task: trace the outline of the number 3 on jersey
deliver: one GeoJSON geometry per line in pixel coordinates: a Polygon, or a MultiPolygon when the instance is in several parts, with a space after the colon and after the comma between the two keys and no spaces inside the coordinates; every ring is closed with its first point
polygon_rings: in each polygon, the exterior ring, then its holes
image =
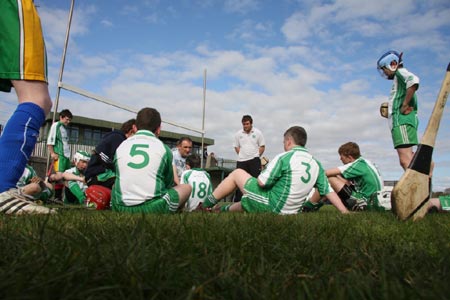
{"type": "Polygon", "coordinates": [[[141,169],[145,167],[149,164],[150,159],[148,153],[144,150],[149,148],[149,145],[145,144],[133,144],[130,150],[130,156],[137,162],[130,162],[126,165],[134,169],[141,169]]]}

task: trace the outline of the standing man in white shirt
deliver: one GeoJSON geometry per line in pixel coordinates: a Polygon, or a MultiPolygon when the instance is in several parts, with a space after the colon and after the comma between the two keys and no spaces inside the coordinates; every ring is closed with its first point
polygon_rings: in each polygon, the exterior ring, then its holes
{"type": "MultiPolygon", "coordinates": [[[[261,163],[260,156],[264,153],[265,147],[265,140],[261,131],[253,126],[253,118],[249,115],[244,115],[242,118],[242,123],[243,129],[236,132],[233,146],[238,156],[236,168],[242,169],[248,172],[253,177],[258,177],[261,171],[261,163]]],[[[238,188],[234,198],[234,202],[238,202],[241,200],[242,194],[238,188]]]]}

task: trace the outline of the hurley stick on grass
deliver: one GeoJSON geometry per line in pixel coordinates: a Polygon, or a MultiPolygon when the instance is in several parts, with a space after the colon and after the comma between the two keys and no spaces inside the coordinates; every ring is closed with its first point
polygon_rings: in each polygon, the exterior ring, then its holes
{"type": "Polygon", "coordinates": [[[391,197],[392,210],[400,220],[406,220],[413,216],[413,220],[417,220],[423,218],[427,211],[423,207],[428,202],[430,193],[429,186],[429,177],[432,159],[432,154],[440,122],[450,89],[450,65],[449,63],[445,77],[425,132],[410,164],[394,188],[391,197]]]}

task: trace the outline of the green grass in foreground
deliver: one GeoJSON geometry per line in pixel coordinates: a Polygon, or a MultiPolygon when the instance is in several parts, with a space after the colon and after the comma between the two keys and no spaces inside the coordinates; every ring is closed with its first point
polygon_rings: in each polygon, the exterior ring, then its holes
{"type": "Polygon", "coordinates": [[[391,213],[361,213],[350,215],[339,215],[333,207],[326,207],[319,212],[294,216],[278,216],[267,214],[215,214],[199,213],[168,215],[138,215],[120,214],[108,211],[62,210],[58,215],[13,217],[0,215],[0,299],[408,299],[448,299],[450,292],[450,214],[434,214],[417,223],[397,221],[391,213]]]}

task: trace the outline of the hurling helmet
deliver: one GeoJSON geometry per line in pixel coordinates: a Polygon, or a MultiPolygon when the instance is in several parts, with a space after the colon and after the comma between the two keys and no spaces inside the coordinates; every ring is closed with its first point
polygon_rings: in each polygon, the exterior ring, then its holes
{"type": "Polygon", "coordinates": [[[385,68],[389,69],[389,70],[394,72],[398,68],[393,68],[391,65],[392,60],[393,61],[397,62],[397,66],[401,65],[403,64],[402,57],[403,52],[399,54],[396,50],[391,50],[383,54],[377,62],[377,69],[384,78],[386,76],[385,75],[382,69],[385,68]]]}
{"type": "Polygon", "coordinates": [[[78,151],[74,154],[73,158],[73,162],[74,160],[75,164],[79,162],[81,160],[87,161],[87,163],[90,159],[90,156],[87,152],[83,151],[78,151]]]}
{"type": "Polygon", "coordinates": [[[94,208],[97,210],[103,210],[108,209],[110,208],[111,194],[111,190],[103,186],[99,185],[92,185],[87,188],[85,193],[87,197],[86,202],[86,206],[89,208],[94,208]]]}

